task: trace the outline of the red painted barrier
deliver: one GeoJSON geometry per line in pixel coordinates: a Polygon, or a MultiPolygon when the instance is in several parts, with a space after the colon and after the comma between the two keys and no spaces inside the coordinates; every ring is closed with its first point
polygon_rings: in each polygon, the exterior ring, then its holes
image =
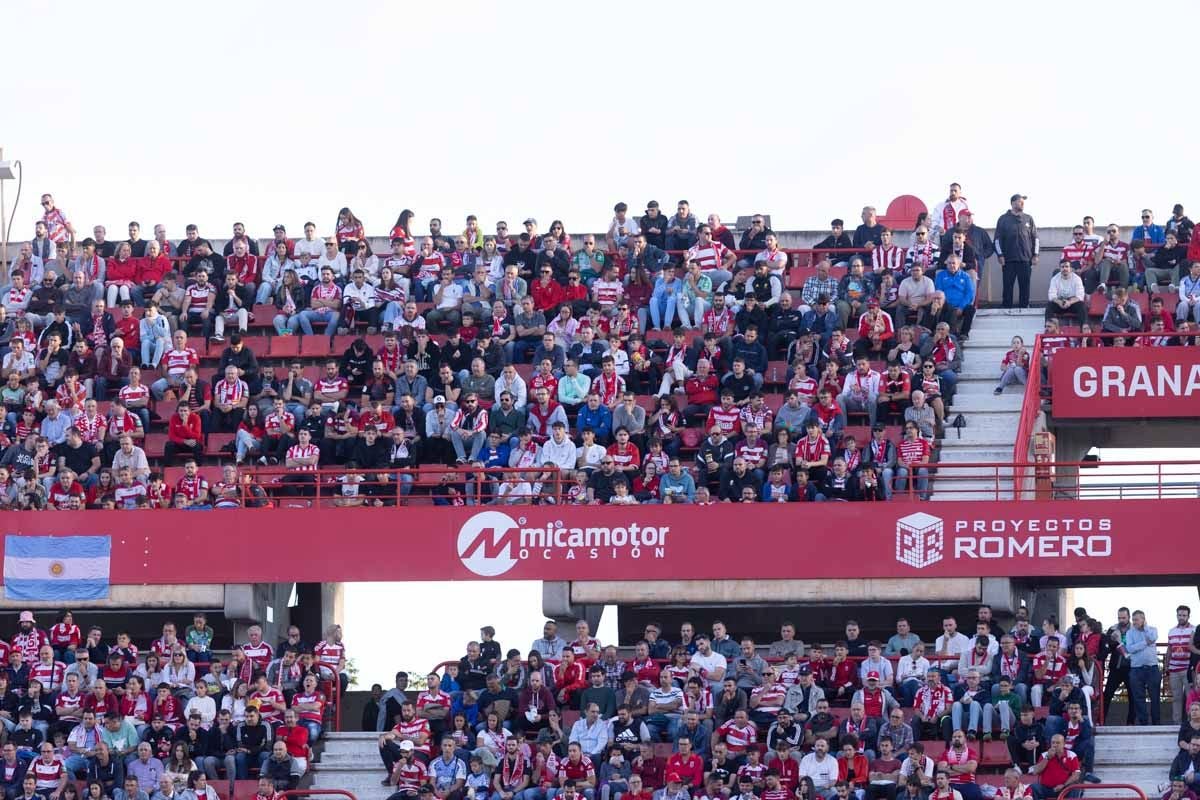
{"type": "Polygon", "coordinates": [[[1193,347],[1144,347],[1102,347],[1062,349],[1055,354],[1050,365],[1053,390],[1053,413],[1056,418],[1096,419],[1103,418],[1200,417],[1200,350],[1193,347]]]}
{"type": "Polygon", "coordinates": [[[559,580],[775,578],[896,578],[1174,575],[1189,569],[1179,556],[1194,549],[1195,500],[1124,499],[1119,502],[1035,501],[1018,502],[718,504],[706,507],[663,505],[566,507],[412,507],[405,509],[275,509],[252,514],[216,511],[94,512],[7,512],[6,532],[16,535],[55,535],[67,531],[112,535],[111,582],[118,584],[444,580],[485,578],[559,580]],[[194,553],[211,551],[215,544],[221,556],[197,559],[194,553]],[[1148,520],[1153,520],[1154,538],[1146,538],[1148,520]]]}

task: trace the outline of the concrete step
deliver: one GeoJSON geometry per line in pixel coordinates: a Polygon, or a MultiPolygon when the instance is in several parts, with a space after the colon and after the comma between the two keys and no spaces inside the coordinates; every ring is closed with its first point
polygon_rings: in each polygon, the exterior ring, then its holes
{"type": "MultiPolygon", "coordinates": [[[[948,428],[942,442],[942,447],[968,447],[975,448],[984,447],[1011,448],[1015,438],[1017,417],[1011,412],[972,412],[962,411],[968,425],[960,431],[948,428]]],[[[949,410],[947,423],[953,420],[953,415],[960,412],[957,402],[954,407],[949,410]]]]}
{"type": "Polygon", "coordinates": [[[964,414],[985,412],[992,413],[1011,413],[1015,423],[1023,404],[1023,397],[1021,392],[1011,389],[1000,395],[993,394],[995,381],[983,381],[973,380],[959,382],[951,411],[964,414]]]}
{"type": "Polygon", "coordinates": [[[940,463],[944,464],[961,463],[1005,463],[1012,460],[1012,447],[984,447],[947,445],[944,439],[940,455],[940,463]]]}
{"type": "Polygon", "coordinates": [[[1020,335],[1028,347],[1032,347],[1034,337],[1039,333],[1043,332],[1043,326],[997,325],[993,327],[974,327],[966,344],[965,342],[964,360],[969,357],[974,349],[991,348],[1002,348],[1006,351],[1010,348],[1013,336],[1020,335]]]}

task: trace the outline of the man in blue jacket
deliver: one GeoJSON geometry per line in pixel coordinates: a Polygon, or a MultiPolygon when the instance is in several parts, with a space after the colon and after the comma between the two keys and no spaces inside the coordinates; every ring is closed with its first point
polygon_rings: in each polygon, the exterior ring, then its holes
{"type": "Polygon", "coordinates": [[[961,259],[958,255],[952,254],[945,261],[946,269],[939,271],[935,279],[935,288],[944,293],[947,306],[953,309],[954,322],[950,323],[960,339],[964,341],[968,338],[975,312],[975,283],[963,269],[961,259]]]}

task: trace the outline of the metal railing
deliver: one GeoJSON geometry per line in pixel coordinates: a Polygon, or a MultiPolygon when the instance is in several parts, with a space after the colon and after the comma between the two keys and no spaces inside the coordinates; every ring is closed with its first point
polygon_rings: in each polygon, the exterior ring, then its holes
{"type": "Polygon", "coordinates": [[[1063,800],[1068,797],[1080,797],[1086,792],[1091,792],[1099,790],[1105,792],[1104,797],[1108,800],[1147,800],[1146,794],[1137,785],[1121,783],[1080,783],[1064,787],[1057,796],[1056,800],[1063,800]],[[1108,794],[1113,790],[1120,790],[1129,792],[1128,796],[1121,794],[1108,794]]]}

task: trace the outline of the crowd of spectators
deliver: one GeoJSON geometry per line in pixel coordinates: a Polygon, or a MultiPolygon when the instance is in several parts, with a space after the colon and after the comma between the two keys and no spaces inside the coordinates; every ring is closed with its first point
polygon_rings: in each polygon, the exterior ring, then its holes
{"type": "MultiPolygon", "coordinates": [[[[862,501],[887,500],[898,490],[925,499],[977,304],[978,276],[993,255],[1003,268],[1004,307],[1028,306],[1029,273],[1041,250],[1036,227],[1017,194],[991,234],[977,225],[957,183],[910,231],[892,231],[866,206],[852,235],[838,218],[810,264],[790,262],[764,215],[752,215],[740,238],[713,213],[701,220],[683,200],[669,216],[652,200],[640,216],[619,202],[606,235],[569,235],[559,219],[542,232],[532,217],[515,236],[502,220],[488,236],[473,215],[455,235],[434,218],[423,235],[406,209],[389,232],[390,253],[374,253],[361,219],[341,208],[327,237],[310,221],[294,240],[280,224],[262,245],[239,222],[218,249],[191,224],[176,242],[160,224],[148,240],[132,221],[125,241],[110,241],[102,225],[83,239],[50,194],[42,195],[43,216],[6,271],[0,293],[0,397],[5,407],[0,460],[0,508],[193,508],[265,506],[281,495],[312,495],[318,483],[338,506],[405,504],[414,493],[441,504],[862,501]],[[455,467],[431,480],[414,480],[415,468],[455,467]],[[214,459],[232,468],[205,475],[214,459]],[[305,346],[278,347],[294,336],[305,346]]],[[[1106,332],[1163,331],[1130,344],[1186,343],[1200,328],[1200,273],[1191,223],[1178,205],[1164,227],[1147,210],[1129,245],[1113,225],[1101,237],[1090,217],[1077,227],[1047,296],[1048,332],[1061,316],[1086,326],[1090,292],[1113,291],[1100,327],[1106,332]],[[1128,293],[1140,287],[1156,293],[1145,319],[1128,293]]],[[[1028,352],[1018,342],[1000,367],[998,391],[1027,377],[1028,352]]]]}
{"type": "MultiPolygon", "coordinates": [[[[782,622],[778,641],[759,646],[750,636],[737,640],[722,621],[713,621],[710,634],[685,621],[673,645],[658,623],[648,623],[630,658],[592,636],[588,623],[580,620],[569,643],[550,620],[528,650],[503,649],[487,626],[461,659],[427,675],[425,690],[411,694],[403,671],[386,695],[378,685],[363,727],[380,732],[379,753],[398,798],[431,792],[439,798],[461,798],[471,789],[503,800],[577,796],[607,799],[654,792],[656,797],[778,797],[939,798],[992,796],[1051,798],[1070,785],[1093,781],[1094,723],[1102,683],[1106,708],[1121,685],[1129,690],[1129,724],[1158,724],[1157,632],[1139,611],[1120,610],[1117,623],[1106,630],[1080,607],[1072,626],[1062,630],[1053,614],[1033,626],[1024,607],[1006,630],[984,604],[966,631],[948,616],[937,636],[923,637],[902,617],[890,636],[871,640],[853,619],[832,648],[804,644],[792,622],[782,622]],[[985,776],[986,768],[1011,768],[1002,776],[985,776]]],[[[1168,642],[1167,668],[1178,714],[1188,708],[1180,732],[1180,754],[1173,772],[1191,785],[1200,759],[1200,680],[1184,704],[1200,650],[1187,608],[1181,606],[1168,642]]]]}
{"type": "Polygon", "coordinates": [[[0,661],[7,665],[0,673],[0,789],[6,798],[38,796],[52,800],[79,794],[73,781],[87,781],[87,800],[158,800],[216,798],[212,785],[224,777],[232,791],[234,782],[258,774],[261,794],[295,788],[309,766],[312,745],[320,739],[333,709],[328,693],[345,689],[345,650],[339,625],[329,626],[322,640],[309,646],[294,625],[277,648],[263,640],[259,626],[249,627],[246,642],[234,647],[227,660],[213,654],[215,631],[200,612],[182,634],[173,621],[163,623],[161,636],[139,648],[125,631],[105,632],[100,625],[80,626],[71,611],[59,612],[51,626],[39,627],[33,611],[21,611],[16,632],[9,641],[0,640],[0,661]]]}

